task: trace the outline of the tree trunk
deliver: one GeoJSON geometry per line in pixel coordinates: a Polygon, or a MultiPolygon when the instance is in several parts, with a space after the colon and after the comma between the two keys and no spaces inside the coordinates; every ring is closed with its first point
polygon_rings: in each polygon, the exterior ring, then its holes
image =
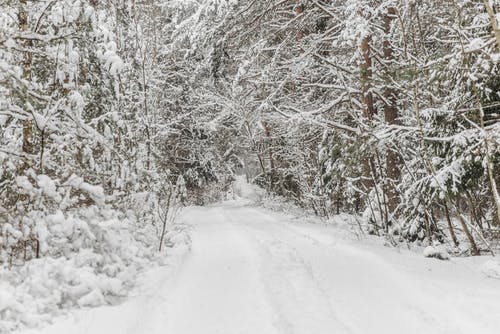
{"type": "MultiPolygon", "coordinates": [[[[397,124],[398,115],[397,102],[397,91],[391,86],[391,82],[389,79],[394,60],[392,45],[389,39],[392,20],[395,18],[396,10],[394,7],[389,7],[383,19],[383,23],[385,35],[385,39],[383,43],[383,52],[385,64],[386,77],[386,84],[384,92],[384,97],[386,101],[384,105],[384,115],[386,123],[390,125],[397,124]]],[[[388,148],[386,159],[387,178],[386,191],[388,199],[388,208],[392,215],[394,212],[398,204],[398,195],[394,185],[400,179],[400,168],[397,154],[393,149],[388,148]]]]}
{"type": "Polygon", "coordinates": [[[364,116],[370,120],[372,119],[375,112],[373,96],[370,90],[371,86],[372,76],[372,69],[371,48],[370,44],[371,40],[371,36],[367,35],[362,39],[360,48],[363,60],[360,66],[361,77],[362,105],[362,109],[364,116]]]}
{"type": "MultiPolygon", "coordinates": [[[[361,94],[362,111],[363,115],[368,121],[370,123],[375,112],[373,96],[370,90],[372,78],[372,69],[371,48],[370,44],[372,36],[368,35],[362,38],[360,48],[363,61],[360,65],[360,79],[362,96],[361,94]]],[[[366,154],[363,162],[364,174],[364,178],[362,183],[363,187],[368,194],[375,184],[377,180],[372,175],[373,158],[371,154],[366,154]]],[[[368,202],[369,198],[367,198],[368,202]]]]}
{"type": "MultiPolygon", "coordinates": [[[[296,16],[298,16],[302,14],[304,9],[302,4],[301,2],[303,1],[299,0],[296,0],[296,4],[294,8],[294,13],[295,11],[296,16]]],[[[299,42],[303,37],[303,32],[299,22],[297,22],[297,38],[299,42]]]]}
{"type": "Polygon", "coordinates": [[[498,224],[500,224],[500,196],[496,182],[494,173],[495,173],[494,165],[490,148],[487,131],[485,129],[484,114],[484,110],[480,100],[478,99],[479,106],[479,110],[480,126],[482,131],[483,141],[483,145],[485,150],[486,160],[486,164],[490,186],[492,192],[493,198],[493,202],[495,206],[496,216],[493,220],[498,224]]]}
{"type": "Polygon", "coordinates": [[[449,210],[445,199],[443,202],[446,217],[449,231],[452,239],[455,246],[458,246],[459,244],[458,240],[456,236],[452,222],[450,217],[449,210]]]}
{"type": "Polygon", "coordinates": [[[461,225],[463,230],[467,237],[471,246],[472,255],[476,256],[480,255],[480,252],[475,241],[473,236],[468,227],[464,217],[458,212],[457,211],[457,216],[461,225]]]}
{"type": "Polygon", "coordinates": [[[271,135],[271,130],[268,124],[264,124],[266,138],[267,140],[267,146],[269,161],[270,172],[269,179],[270,177],[269,184],[269,189],[271,192],[274,188],[274,180],[276,173],[274,160],[273,155],[272,144],[273,146],[271,135]]]}
{"type": "Polygon", "coordinates": [[[497,48],[500,52],[500,30],[497,22],[496,15],[488,0],[483,0],[484,5],[489,17],[490,23],[492,27],[493,31],[496,40],[497,46],[497,48]]]}
{"type": "MultiPolygon", "coordinates": [[[[23,140],[22,149],[24,153],[30,154],[34,154],[34,142],[33,125],[33,121],[31,118],[27,118],[22,122],[23,126],[23,140]]],[[[20,0],[20,3],[18,15],[18,24],[20,32],[26,32],[28,29],[28,15],[26,11],[27,0],[20,0]]],[[[25,51],[23,57],[22,67],[23,71],[23,79],[29,79],[31,75],[31,70],[32,56],[29,51],[25,51]]],[[[32,44],[30,40],[26,40],[23,44],[25,49],[29,49],[32,44]]]]}

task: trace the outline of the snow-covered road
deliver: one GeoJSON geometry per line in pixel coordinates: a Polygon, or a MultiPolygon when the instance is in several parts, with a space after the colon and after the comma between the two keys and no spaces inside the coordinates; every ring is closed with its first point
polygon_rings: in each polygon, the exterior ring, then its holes
{"type": "Polygon", "coordinates": [[[60,321],[44,330],[32,331],[28,333],[121,334],[264,334],[270,333],[295,334],[349,333],[366,334],[455,333],[500,334],[500,280],[487,278],[479,272],[473,259],[443,261],[423,258],[420,254],[383,247],[373,243],[356,241],[350,238],[337,227],[293,221],[290,217],[236,201],[210,207],[187,209],[182,220],[191,225],[192,251],[175,272],[161,267],[149,273],[143,279],[143,288],[137,296],[120,305],[77,312],[72,318],[60,321]]]}

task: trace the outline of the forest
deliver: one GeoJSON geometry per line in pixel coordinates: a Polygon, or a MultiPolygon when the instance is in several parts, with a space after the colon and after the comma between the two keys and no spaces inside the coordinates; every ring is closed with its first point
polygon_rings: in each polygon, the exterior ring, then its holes
{"type": "Polygon", "coordinates": [[[189,236],[183,226],[175,224],[186,207],[210,205],[228,199],[240,174],[265,193],[264,197],[285,202],[324,221],[343,215],[354,217],[361,230],[395,248],[403,245],[431,246],[429,256],[441,258],[495,254],[500,245],[500,2],[493,0],[0,0],[0,291],[0,333],[45,322],[62,309],[110,304],[125,297],[143,268],[164,261],[163,253],[182,248],[189,236]],[[75,277],[88,277],[76,286],[75,277]],[[444,256],[437,246],[446,247],[444,256]],[[51,293],[56,285],[61,293],[51,293]]]}

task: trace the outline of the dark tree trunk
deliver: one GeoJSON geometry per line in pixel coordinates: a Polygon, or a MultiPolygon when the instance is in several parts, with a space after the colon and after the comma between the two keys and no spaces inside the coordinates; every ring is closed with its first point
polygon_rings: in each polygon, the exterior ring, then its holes
{"type": "MultiPolygon", "coordinates": [[[[393,7],[389,7],[383,19],[383,24],[385,35],[385,39],[383,43],[383,50],[386,78],[386,84],[384,92],[385,103],[384,106],[384,117],[387,124],[397,124],[398,115],[397,100],[397,91],[392,86],[390,78],[394,60],[393,49],[389,38],[390,34],[391,24],[396,14],[396,9],[393,7]]],[[[397,153],[389,147],[387,153],[386,159],[387,177],[386,191],[388,199],[388,210],[392,213],[396,210],[398,203],[398,195],[394,185],[400,178],[400,165],[397,153]]]]}

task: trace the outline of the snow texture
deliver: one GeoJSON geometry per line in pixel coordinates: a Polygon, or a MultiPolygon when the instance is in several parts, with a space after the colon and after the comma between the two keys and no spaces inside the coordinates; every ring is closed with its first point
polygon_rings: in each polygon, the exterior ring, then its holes
{"type": "Polygon", "coordinates": [[[423,254],[425,257],[429,257],[436,258],[442,260],[449,260],[450,258],[449,254],[439,246],[433,247],[435,246],[428,246],[424,249],[423,254]]]}
{"type": "Polygon", "coordinates": [[[492,260],[488,260],[483,264],[482,269],[483,273],[489,277],[493,278],[500,279],[500,263],[492,260]]]}

